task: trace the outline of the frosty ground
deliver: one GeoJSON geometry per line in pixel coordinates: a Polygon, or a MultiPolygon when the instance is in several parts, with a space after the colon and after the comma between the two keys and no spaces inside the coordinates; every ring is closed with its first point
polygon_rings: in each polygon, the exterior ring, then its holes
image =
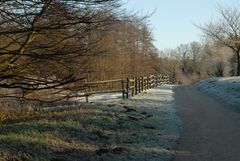
{"type": "Polygon", "coordinates": [[[72,105],[71,108],[62,106],[60,111],[53,110],[47,113],[35,114],[35,116],[21,120],[8,120],[0,126],[0,160],[36,160],[65,161],[92,160],[96,161],[99,160],[109,161],[116,160],[120,161],[124,160],[139,161],[166,161],[171,159],[171,152],[179,135],[180,127],[180,122],[176,115],[176,109],[173,96],[173,86],[161,86],[138,95],[131,99],[127,100],[116,99],[110,99],[105,95],[104,97],[96,96],[88,99],[93,102],[89,104],[82,103],[81,105],[72,105]]]}
{"type": "Polygon", "coordinates": [[[26,113],[26,117],[21,117],[20,119],[4,120],[0,125],[0,161],[10,160],[39,161],[110,161],[114,160],[119,161],[170,161],[174,154],[176,161],[193,160],[226,161],[235,160],[240,157],[239,137],[240,133],[240,117],[238,112],[240,105],[240,77],[232,78],[212,78],[200,82],[192,86],[174,86],[168,85],[160,86],[137,95],[129,100],[121,100],[121,93],[115,94],[94,95],[89,98],[90,103],[83,103],[85,100],[76,100],[82,103],[69,104],[58,106],[54,108],[46,108],[44,113],[26,113]],[[177,139],[179,144],[176,144],[177,139]]]}
{"type": "Polygon", "coordinates": [[[233,107],[235,110],[240,111],[240,77],[230,77],[220,78],[214,77],[206,80],[200,81],[201,82],[195,84],[194,86],[206,93],[210,95],[209,96],[213,97],[216,99],[220,102],[230,107],[233,107]]]}

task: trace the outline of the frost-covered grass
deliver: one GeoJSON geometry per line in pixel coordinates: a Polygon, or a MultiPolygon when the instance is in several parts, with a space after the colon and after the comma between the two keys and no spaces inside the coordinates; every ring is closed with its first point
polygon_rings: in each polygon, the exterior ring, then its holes
{"type": "MultiPolygon", "coordinates": [[[[122,93],[120,92],[116,92],[118,93],[112,93],[98,94],[94,94],[89,96],[88,98],[89,102],[111,102],[113,100],[118,101],[122,100],[122,93]]],[[[84,102],[86,102],[86,98],[84,97],[79,98],[75,99],[75,101],[84,102]]]]}
{"type": "Polygon", "coordinates": [[[227,105],[234,107],[238,110],[240,111],[240,77],[233,77],[217,78],[213,77],[215,78],[210,78],[206,80],[201,81],[195,84],[196,87],[206,92],[210,95],[221,101],[227,105]]]}
{"type": "Polygon", "coordinates": [[[175,113],[176,111],[173,98],[172,86],[163,86],[159,88],[150,90],[146,93],[140,94],[129,100],[108,101],[108,102],[86,104],[79,106],[69,108],[65,111],[63,110],[56,112],[52,111],[47,114],[43,114],[29,120],[12,122],[8,124],[4,124],[0,125],[0,160],[13,160],[36,161],[80,161],[88,160],[97,161],[110,161],[114,160],[119,161],[129,160],[134,161],[168,161],[171,157],[171,150],[174,146],[175,142],[178,137],[179,127],[179,121],[175,113]]]}

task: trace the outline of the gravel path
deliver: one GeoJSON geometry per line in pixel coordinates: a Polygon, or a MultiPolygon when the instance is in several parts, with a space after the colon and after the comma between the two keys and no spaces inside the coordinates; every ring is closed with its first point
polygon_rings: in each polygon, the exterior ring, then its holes
{"type": "Polygon", "coordinates": [[[173,161],[240,161],[240,114],[222,105],[215,100],[209,97],[196,89],[192,87],[177,87],[175,90],[175,97],[178,113],[177,113],[182,121],[183,125],[183,131],[175,151],[174,152],[174,157],[173,161]]]}

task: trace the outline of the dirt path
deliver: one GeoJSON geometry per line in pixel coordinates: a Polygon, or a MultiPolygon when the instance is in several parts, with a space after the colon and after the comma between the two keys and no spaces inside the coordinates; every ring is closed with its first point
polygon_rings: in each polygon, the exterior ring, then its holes
{"type": "Polygon", "coordinates": [[[201,92],[197,90],[192,87],[179,87],[175,89],[175,98],[177,106],[178,114],[182,121],[183,125],[183,132],[176,149],[173,161],[240,161],[240,114],[222,105],[215,100],[205,95],[201,92]]]}

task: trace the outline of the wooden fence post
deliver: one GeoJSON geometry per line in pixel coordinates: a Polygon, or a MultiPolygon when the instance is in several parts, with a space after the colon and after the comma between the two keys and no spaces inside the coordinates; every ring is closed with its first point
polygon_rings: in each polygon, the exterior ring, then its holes
{"type": "Polygon", "coordinates": [[[147,89],[147,77],[144,78],[144,82],[145,92],[147,89]]]}
{"type": "Polygon", "coordinates": [[[141,93],[141,82],[139,81],[141,81],[139,76],[138,81],[138,92],[141,93]]]}
{"type": "Polygon", "coordinates": [[[143,90],[146,90],[145,81],[145,77],[143,77],[143,90]]]}
{"type": "Polygon", "coordinates": [[[137,84],[138,86],[137,77],[133,78],[135,79],[135,84],[134,82],[135,88],[135,95],[139,94],[138,93],[137,84]]]}
{"type": "Polygon", "coordinates": [[[131,86],[131,90],[132,96],[133,98],[135,91],[135,79],[133,77],[133,86],[131,86]]]}
{"type": "Polygon", "coordinates": [[[149,76],[147,76],[147,89],[149,89],[149,76]]]}
{"type": "Polygon", "coordinates": [[[154,87],[156,88],[157,87],[158,77],[159,76],[155,75],[155,80],[154,87]]]}
{"type": "Polygon", "coordinates": [[[130,98],[129,97],[129,78],[127,78],[126,83],[126,99],[130,98]]]}
{"type": "Polygon", "coordinates": [[[123,101],[125,98],[125,93],[124,84],[124,80],[122,80],[122,95],[123,101]]]}
{"type": "Polygon", "coordinates": [[[142,75],[141,80],[141,91],[144,91],[144,77],[142,75]]]}
{"type": "Polygon", "coordinates": [[[149,89],[151,89],[151,83],[152,79],[151,81],[151,75],[149,78],[149,89]]]}

